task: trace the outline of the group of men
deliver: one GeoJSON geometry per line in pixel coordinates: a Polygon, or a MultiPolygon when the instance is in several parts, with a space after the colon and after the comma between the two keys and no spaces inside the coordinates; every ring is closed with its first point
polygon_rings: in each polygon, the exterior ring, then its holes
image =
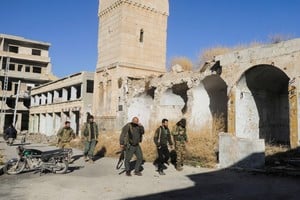
{"type": "MultiPolygon", "coordinates": [[[[170,132],[168,125],[168,119],[163,119],[161,125],[156,130],[154,136],[154,141],[157,151],[157,157],[154,162],[160,175],[164,175],[165,164],[169,165],[170,153],[169,149],[175,150],[177,159],[176,160],[175,166],[178,171],[182,170],[185,154],[185,146],[188,141],[186,130],[186,121],[183,117],[180,121],[179,120],[170,132]]],[[[136,160],[134,174],[138,176],[142,176],[141,167],[143,160],[143,153],[140,144],[142,140],[144,132],[144,127],[139,121],[138,117],[133,117],[132,121],[126,124],[122,129],[119,140],[121,149],[125,151],[125,170],[127,176],[131,176],[130,162],[134,154],[136,156],[136,160]]],[[[84,138],[84,157],[85,161],[94,162],[93,160],[94,150],[98,140],[98,127],[94,120],[93,116],[89,114],[87,121],[83,126],[81,131],[84,138]]],[[[66,120],[64,127],[59,130],[57,134],[58,140],[58,147],[63,148],[68,148],[71,140],[75,138],[75,134],[73,130],[70,126],[70,122],[66,120]]]]}
{"type": "MultiPolygon", "coordinates": [[[[184,118],[177,122],[172,131],[169,130],[168,125],[168,120],[163,118],[161,126],[156,129],[154,136],[154,142],[156,146],[158,156],[154,163],[157,166],[159,175],[166,175],[163,171],[165,167],[164,164],[169,164],[170,153],[168,145],[170,146],[170,149],[173,149],[173,142],[174,142],[177,159],[175,165],[177,170],[181,172],[185,155],[185,146],[188,141],[187,137],[186,128],[186,121],[184,118]],[[173,135],[173,141],[171,140],[173,135]]],[[[136,117],[134,117],[131,122],[125,125],[122,129],[120,137],[120,147],[125,150],[125,170],[127,176],[131,176],[130,167],[130,161],[133,155],[135,155],[137,159],[135,165],[134,174],[140,176],[142,175],[141,170],[141,165],[143,161],[143,157],[142,150],[140,146],[144,132],[144,127],[139,123],[139,119],[136,117]]]]}

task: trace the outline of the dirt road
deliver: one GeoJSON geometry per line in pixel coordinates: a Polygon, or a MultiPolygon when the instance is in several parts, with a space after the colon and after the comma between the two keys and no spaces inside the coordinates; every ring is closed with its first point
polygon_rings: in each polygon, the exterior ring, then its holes
{"type": "MultiPolygon", "coordinates": [[[[123,174],[119,175],[120,170],[116,170],[115,167],[117,160],[112,158],[100,158],[93,164],[85,163],[81,157],[71,165],[67,174],[60,175],[56,174],[42,174],[41,176],[37,173],[31,172],[25,173],[15,176],[4,175],[0,176],[0,199],[37,200],[61,199],[68,200],[97,199],[202,199],[206,200],[215,199],[234,199],[238,200],[251,199],[274,199],[295,200],[300,198],[300,180],[296,177],[267,176],[263,174],[256,174],[244,172],[235,172],[227,170],[212,170],[190,167],[185,167],[183,171],[177,172],[172,165],[166,171],[166,176],[159,176],[151,163],[145,163],[142,177],[135,176],[127,177],[123,174]]],[[[15,147],[7,147],[4,143],[0,143],[0,149],[3,149],[6,154],[12,156],[15,147]]],[[[52,148],[37,144],[32,144],[31,147],[38,148],[42,150],[52,148]]],[[[76,158],[80,157],[82,152],[75,150],[75,154],[76,158]]]]}

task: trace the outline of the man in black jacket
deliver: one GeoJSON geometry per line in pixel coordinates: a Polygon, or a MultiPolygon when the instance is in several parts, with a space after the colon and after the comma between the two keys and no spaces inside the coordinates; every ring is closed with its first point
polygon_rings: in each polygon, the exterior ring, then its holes
{"type": "Polygon", "coordinates": [[[165,175],[165,173],[163,171],[164,163],[167,163],[168,165],[168,161],[170,157],[169,149],[168,148],[168,144],[172,147],[173,143],[172,143],[170,131],[168,127],[168,121],[167,119],[163,119],[162,121],[162,125],[156,129],[154,137],[154,142],[156,146],[158,154],[158,158],[156,159],[154,163],[157,164],[159,174],[161,175],[165,175]]]}
{"type": "Polygon", "coordinates": [[[135,155],[137,159],[136,161],[134,174],[140,176],[143,174],[140,171],[141,165],[143,160],[143,156],[141,147],[140,147],[139,143],[142,142],[142,136],[144,133],[144,127],[139,123],[139,119],[137,117],[133,117],[132,122],[126,124],[122,129],[122,131],[120,137],[120,147],[125,150],[125,166],[126,174],[127,176],[131,176],[130,169],[130,160],[132,159],[133,155],[135,155]]]}
{"type": "Polygon", "coordinates": [[[17,136],[17,132],[13,125],[14,124],[10,124],[8,128],[6,129],[5,130],[4,134],[4,138],[6,142],[8,145],[12,145],[17,136]]]}

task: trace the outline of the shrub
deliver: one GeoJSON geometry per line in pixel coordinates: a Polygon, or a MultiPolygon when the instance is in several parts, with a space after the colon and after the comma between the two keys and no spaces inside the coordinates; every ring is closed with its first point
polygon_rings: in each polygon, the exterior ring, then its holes
{"type": "Polygon", "coordinates": [[[184,71],[191,71],[193,67],[193,63],[192,62],[189,58],[185,57],[175,57],[171,59],[171,67],[177,64],[181,66],[182,67],[184,71]]]}
{"type": "Polygon", "coordinates": [[[278,34],[278,33],[276,34],[272,34],[268,36],[269,40],[271,44],[276,44],[281,42],[286,41],[293,38],[291,35],[278,34]]]}

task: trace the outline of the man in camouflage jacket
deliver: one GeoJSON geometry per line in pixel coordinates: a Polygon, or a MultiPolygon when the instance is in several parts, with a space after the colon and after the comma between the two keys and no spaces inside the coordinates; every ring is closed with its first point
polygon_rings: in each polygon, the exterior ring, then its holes
{"type": "Polygon", "coordinates": [[[186,152],[186,144],[188,141],[188,140],[186,132],[186,120],[187,119],[183,118],[178,122],[177,122],[175,127],[172,130],[173,139],[175,144],[175,149],[177,157],[176,165],[176,169],[181,172],[184,161],[186,152]]]}

